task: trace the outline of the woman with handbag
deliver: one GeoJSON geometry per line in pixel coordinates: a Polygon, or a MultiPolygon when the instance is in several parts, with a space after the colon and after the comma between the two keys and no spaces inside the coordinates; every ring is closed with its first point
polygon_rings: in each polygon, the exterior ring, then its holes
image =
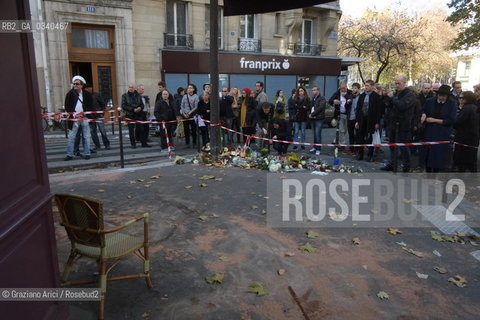
{"type": "Polygon", "coordinates": [[[183,118],[186,147],[188,148],[192,147],[190,143],[190,136],[192,136],[193,144],[193,148],[196,148],[197,141],[197,137],[195,121],[191,118],[196,114],[198,106],[199,100],[197,93],[197,87],[193,84],[189,84],[187,88],[187,93],[183,96],[181,104],[180,112],[183,118]],[[186,119],[192,119],[190,120],[184,120],[186,119]]]}

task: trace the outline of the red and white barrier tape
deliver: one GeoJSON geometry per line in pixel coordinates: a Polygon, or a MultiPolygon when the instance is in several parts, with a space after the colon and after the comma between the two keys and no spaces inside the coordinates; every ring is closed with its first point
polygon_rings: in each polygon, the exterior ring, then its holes
{"type": "Polygon", "coordinates": [[[172,158],[172,153],[171,148],[169,135],[167,130],[165,122],[162,122],[162,126],[164,131],[165,131],[166,142],[167,144],[168,154],[170,161],[172,158]]]}
{"type": "MultiPolygon", "coordinates": [[[[426,146],[433,145],[450,144],[450,141],[419,142],[397,143],[367,144],[321,144],[300,142],[288,141],[283,140],[260,137],[253,135],[248,135],[223,126],[219,123],[213,124],[208,120],[202,120],[205,122],[210,123],[211,126],[219,126],[224,130],[247,137],[247,142],[244,146],[245,149],[252,138],[258,139],[266,141],[299,145],[308,146],[337,147],[374,147],[397,146],[426,146]]],[[[175,123],[192,120],[194,120],[194,118],[172,120],[170,121],[144,121],[125,118],[124,123],[156,124],[175,123]]],[[[84,118],[80,119],[75,118],[71,119],[65,118],[61,118],[60,120],[72,121],[84,121],[93,122],[114,123],[118,123],[118,121],[108,121],[84,118]]],[[[478,146],[474,146],[453,142],[454,144],[472,148],[478,148],[478,146]]],[[[89,112],[84,112],[84,114],[91,113],[103,113],[103,111],[93,111],[89,112]]],[[[70,114],[74,114],[72,113],[56,113],[53,115],[70,114]]],[[[52,119],[59,120],[59,118],[50,118],[52,119]]],[[[113,112],[111,110],[104,112],[113,112]]],[[[42,116],[47,114],[45,112],[42,116]]]]}

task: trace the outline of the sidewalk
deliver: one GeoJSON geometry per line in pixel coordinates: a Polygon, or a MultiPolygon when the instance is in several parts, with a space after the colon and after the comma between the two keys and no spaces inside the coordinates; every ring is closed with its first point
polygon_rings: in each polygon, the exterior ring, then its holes
{"type": "MultiPolygon", "coordinates": [[[[150,229],[152,278],[155,287],[149,290],[141,278],[108,283],[105,314],[107,319],[272,319],[475,319],[480,313],[478,298],[480,291],[479,262],[469,254],[475,247],[456,243],[438,242],[431,239],[428,232],[435,229],[427,221],[415,228],[404,228],[401,235],[393,236],[379,228],[315,229],[319,237],[307,240],[305,228],[269,228],[262,210],[266,209],[267,172],[234,168],[212,168],[190,165],[174,165],[169,162],[157,162],[142,166],[131,165],[125,169],[88,170],[50,175],[51,193],[69,192],[101,199],[104,203],[106,220],[114,225],[146,211],[151,215],[150,229]],[[261,282],[270,294],[261,297],[246,291],[251,282],[261,282]],[[458,274],[468,278],[467,288],[459,288],[446,280],[458,274]],[[403,242],[424,253],[423,259],[405,252],[397,242],[403,242]],[[208,284],[204,279],[216,273],[225,274],[222,284],[208,284]],[[301,252],[297,248],[308,242],[318,249],[313,253],[301,252]],[[448,269],[448,274],[438,274],[431,268],[438,265],[448,269]],[[381,300],[376,296],[379,291],[386,291],[390,296],[389,300],[381,300]],[[199,180],[203,175],[212,175],[224,181],[199,180]],[[428,280],[419,279],[415,272],[429,274],[428,280]],[[350,240],[356,236],[363,242],[357,246],[350,240]],[[441,252],[441,258],[433,254],[433,249],[441,252]],[[286,271],[282,276],[277,273],[280,268],[286,271]],[[207,187],[199,187],[200,183],[206,183],[207,187]],[[160,175],[157,180],[150,177],[160,175]]],[[[97,306],[95,302],[69,303],[71,319],[97,319],[97,306]]],[[[61,271],[68,256],[70,245],[64,229],[56,223],[57,244],[61,271]]],[[[88,276],[96,272],[94,263],[81,259],[77,271],[72,273],[72,279],[88,276]]],[[[113,275],[141,268],[139,260],[133,257],[118,265],[113,275]]]]}

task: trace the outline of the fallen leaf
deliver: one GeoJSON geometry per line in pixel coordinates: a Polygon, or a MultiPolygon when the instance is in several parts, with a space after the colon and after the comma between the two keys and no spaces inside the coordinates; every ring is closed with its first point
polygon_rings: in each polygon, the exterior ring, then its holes
{"type": "Polygon", "coordinates": [[[154,175],[149,178],[151,179],[158,179],[162,176],[160,175],[154,175]]]}
{"type": "Polygon", "coordinates": [[[385,291],[381,291],[377,293],[377,297],[383,300],[388,300],[389,298],[389,297],[388,293],[384,292],[385,291]]]}
{"type": "Polygon", "coordinates": [[[134,196],[130,194],[128,195],[127,196],[128,199],[132,199],[134,196]]]}
{"type": "Polygon", "coordinates": [[[131,183],[129,184],[134,184],[138,182],[133,180],[129,182],[131,183]]]}
{"type": "Polygon", "coordinates": [[[459,287],[466,287],[467,282],[465,278],[459,275],[457,275],[453,278],[449,278],[448,281],[453,283],[454,284],[459,287]]]}
{"type": "Polygon", "coordinates": [[[265,214],[263,215],[267,214],[267,211],[266,210],[262,210],[261,213],[261,214],[265,214]]]}
{"type": "Polygon", "coordinates": [[[215,178],[214,181],[221,182],[223,181],[223,178],[215,178]]]}
{"type": "Polygon", "coordinates": [[[187,189],[191,189],[193,187],[190,185],[188,185],[183,188],[187,189]]]}
{"type": "Polygon", "coordinates": [[[448,270],[445,268],[437,266],[434,266],[433,269],[434,270],[439,273],[441,274],[445,274],[448,273],[448,270]]]}
{"type": "Polygon", "coordinates": [[[224,278],[224,275],[222,274],[217,273],[210,277],[207,277],[205,278],[206,282],[210,284],[214,284],[216,283],[221,284],[224,278]]]}
{"type": "Polygon", "coordinates": [[[263,198],[268,200],[270,198],[268,196],[264,196],[263,198]]]}
{"type": "Polygon", "coordinates": [[[411,199],[403,199],[403,202],[407,203],[411,203],[415,200],[411,199]]]}
{"type": "Polygon", "coordinates": [[[429,276],[426,274],[421,274],[423,273],[416,272],[417,277],[421,279],[427,279],[429,276]]]}
{"type": "Polygon", "coordinates": [[[142,182],[146,180],[144,179],[137,179],[138,182],[142,182]]]}
{"type": "Polygon", "coordinates": [[[220,260],[225,262],[229,260],[229,258],[225,256],[220,256],[219,258],[220,260]]]}
{"type": "Polygon", "coordinates": [[[210,216],[213,218],[217,218],[220,216],[214,213],[210,216]]]}
{"type": "Polygon", "coordinates": [[[439,241],[443,241],[442,237],[439,233],[434,231],[430,231],[430,235],[433,240],[439,241]]]}
{"type": "Polygon", "coordinates": [[[249,285],[248,292],[257,294],[257,296],[261,296],[268,295],[268,291],[264,288],[262,284],[257,282],[254,282],[249,285]]]}
{"type": "Polygon", "coordinates": [[[295,256],[295,253],[291,252],[287,252],[283,255],[285,255],[285,257],[291,257],[295,256]]]}
{"type": "Polygon", "coordinates": [[[103,189],[98,189],[97,192],[102,193],[106,191],[103,189]]]}
{"type": "Polygon", "coordinates": [[[402,247],[402,249],[409,253],[410,253],[418,257],[422,258],[424,256],[423,253],[422,253],[418,251],[412,250],[414,249],[408,249],[404,247],[402,247]]]}
{"type": "Polygon", "coordinates": [[[144,185],[145,188],[148,188],[152,185],[149,184],[144,185]]]}
{"type": "Polygon", "coordinates": [[[404,242],[396,242],[397,244],[403,247],[406,247],[408,245],[404,242]]]}
{"type": "Polygon", "coordinates": [[[398,229],[394,228],[387,228],[387,233],[392,234],[390,235],[395,235],[403,233],[398,229]]]}
{"type": "Polygon", "coordinates": [[[258,206],[257,205],[253,205],[252,204],[251,209],[258,209],[258,206]]]}
{"type": "Polygon", "coordinates": [[[286,270],[284,269],[278,269],[277,271],[278,275],[282,276],[282,275],[286,273],[286,270]]]}
{"type": "Polygon", "coordinates": [[[202,187],[207,187],[208,185],[204,183],[203,183],[198,186],[202,187]]]}
{"type": "Polygon", "coordinates": [[[317,249],[313,247],[310,243],[308,243],[304,244],[305,245],[299,247],[298,249],[302,251],[305,251],[311,253],[316,251],[317,249]]]}
{"type": "Polygon", "coordinates": [[[359,238],[353,238],[352,241],[353,244],[356,245],[360,245],[361,241],[359,238]]]}
{"type": "Polygon", "coordinates": [[[215,179],[215,176],[207,175],[205,175],[199,178],[201,180],[206,180],[215,179]]]}
{"type": "Polygon", "coordinates": [[[432,253],[439,257],[441,257],[442,256],[440,252],[436,250],[431,251],[434,252],[432,253]]]}
{"type": "Polygon", "coordinates": [[[307,238],[314,239],[312,238],[316,238],[320,236],[320,234],[314,231],[310,230],[311,231],[306,232],[307,236],[307,238]]]}
{"type": "Polygon", "coordinates": [[[208,217],[203,215],[202,215],[198,217],[199,220],[204,221],[208,220],[208,217]]]}

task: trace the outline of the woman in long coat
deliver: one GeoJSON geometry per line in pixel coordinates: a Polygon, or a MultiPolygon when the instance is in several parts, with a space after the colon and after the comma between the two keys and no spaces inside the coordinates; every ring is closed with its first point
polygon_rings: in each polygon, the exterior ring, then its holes
{"type": "MultiPolygon", "coordinates": [[[[449,141],[452,133],[454,123],[456,119],[456,104],[454,100],[450,99],[450,86],[446,85],[442,85],[437,92],[437,97],[427,99],[423,107],[423,113],[420,121],[424,124],[424,140],[429,142],[442,141],[449,141]]],[[[448,144],[442,144],[438,145],[425,146],[425,165],[427,172],[438,172],[445,169],[448,163],[448,144]]]]}
{"type": "Polygon", "coordinates": [[[480,135],[479,120],[480,114],[478,108],[475,104],[476,100],[475,94],[470,91],[459,93],[460,111],[454,125],[455,131],[455,142],[469,146],[466,146],[456,144],[454,154],[454,167],[460,172],[466,172],[467,170],[471,172],[476,172],[477,154],[479,143],[480,135]]]}

